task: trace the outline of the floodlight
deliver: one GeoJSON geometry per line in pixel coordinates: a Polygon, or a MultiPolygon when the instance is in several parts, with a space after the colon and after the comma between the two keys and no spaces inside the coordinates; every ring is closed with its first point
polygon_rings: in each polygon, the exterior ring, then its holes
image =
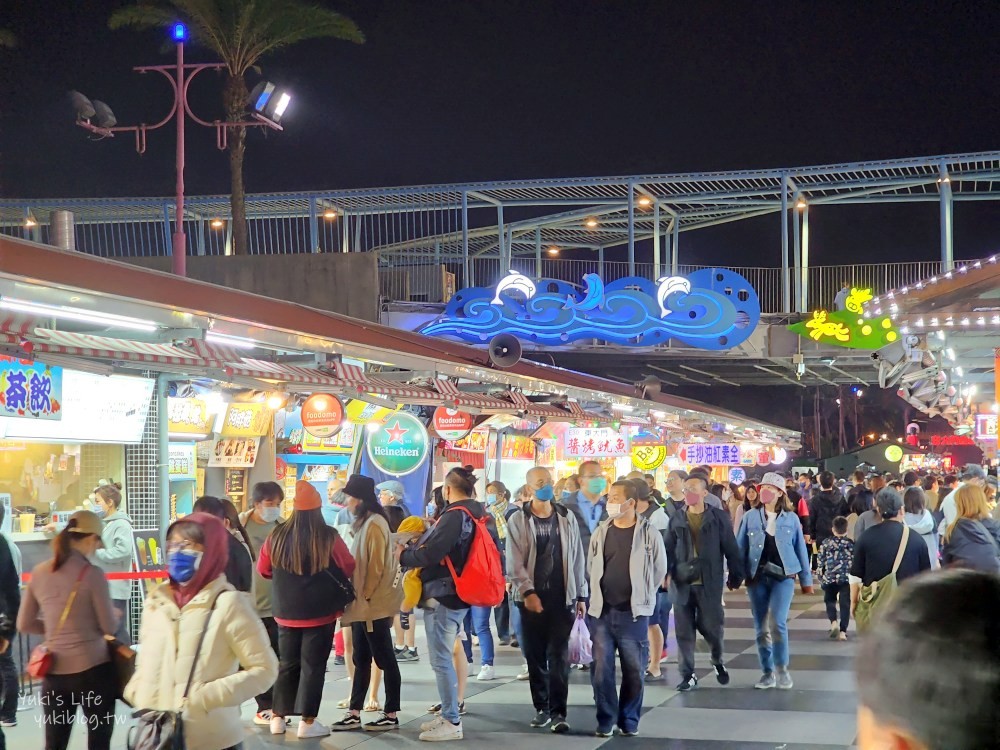
{"type": "Polygon", "coordinates": [[[250,93],[248,101],[253,110],[254,116],[265,121],[278,125],[291,101],[291,94],[288,90],[269,81],[261,81],[250,93]]]}
{"type": "Polygon", "coordinates": [[[93,100],[93,106],[95,113],[94,118],[98,127],[105,129],[113,128],[117,123],[116,118],[111,109],[107,104],[98,100],[93,100]]]}
{"type": "Polygon", "coordinates": [[[88,120],[95,116],[96,112],[93,103],[84,95],[77,91],[70,91],[69,97],[78,121],[79,120],[88,120]]]}

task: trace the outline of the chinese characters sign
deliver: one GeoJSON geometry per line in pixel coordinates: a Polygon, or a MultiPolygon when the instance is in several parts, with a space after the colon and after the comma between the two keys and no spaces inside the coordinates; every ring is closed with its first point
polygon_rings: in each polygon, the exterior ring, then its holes
{"type": "Polygon", "coordinates": [[[209,413],[205,401],[194,398],[168,398],[168,429],[170,435],[187,435],[204,436],[211,433],[214,421],[214,415],[209,413]]]}
{"type": "Polygon", "coordinates": [[[975,435],[977,440],[997,440],[998,432],[998,416],[995,414],[978,414],[976,417],[976,424],[975,435]]]}
{"type": "Polygon", "coordinates": [[[54,420],[61,420],[62,382],[62,369],[58,367],[50,367],[40,363],[18,360],[8,357],[0,357],[0,416],[19,418],[54,420]]]}
{"type": "Polygon", "coordinates": [[[175,443],[169,444],[168,469],[170,481],[194,481],[196,477],[197,462],[196,457],[196,447],[194,443],[175,443]]]}
{"type": "Polygon", "coordinates": [[[564,454],[567,458],[576,457],[588,458],[597,457],[623,457],[628,455],[628,444],[624,436],[608,428],[567,428],[564,437],[564,454]]]}
{"type": "Polygon", "coordinates": [[[267,434],[270,423],[270,410],[266,409],[265,404],[255,403],[235,403],[229,404],[221,435],[225,437],[259,437],[267,434]]]}
{"type": "Polygon", "coordinates": [[[503,439],[501,457],[505,459],[522,460],[534,460],[536,455],[536,445],[529,437],[504,434],[503,439]]]}
{"type": "Polygon", "coordinates": [[[687,444],[682,446],[679,452],[679,456],[682,462],[689,465],[741,465],[741,455],[740,446],[735,444],[687,444]]]}

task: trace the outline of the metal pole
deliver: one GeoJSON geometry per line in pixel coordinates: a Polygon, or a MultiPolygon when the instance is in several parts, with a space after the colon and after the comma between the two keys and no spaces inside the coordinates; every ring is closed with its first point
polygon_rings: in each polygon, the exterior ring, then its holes
{"type": "Polygon", "coordinates": [[[950,178],[943,176],[940,182],[940,236],[942,272],[946,272],[954,269],[953,228],[953,198],[950,178]]]}
{"type": "Polygon", "coordinates": [[[679,229],[680,217],[676,214],[673,219],[671,250],[671,276],[677,276],[679,271],[679,229]]]}
{"type": "Polygon", "coordinates": [[[315,253],[320,253],[319,238],[317,201],[315,197],[310,197],[309,202],[309,223],[310,245],[310,252],[315,253]]]}
{"type": "Polygon", "coordinates": [[[176,75],[177,79],[176,102],[177,133],[176,152],[176,185],[175,230],[173,235],[172,252],[172,269],[174,274],[181,276],[186,276],[186,238],[184,230],[184,189],[185,149],[184,134],[186,105],[184,99],[184,42],[177,42],[177,66],[176,75]]]}
{"type": "Polygon", "coordinates": [[[789,314],[792,310],[791,301],[791,294],[789,274],[789,247],[788,224],[788,186],[783,176],[781,186],[781,216],[782,220],[781,231],[781,242],[782,274],[781,281],[782,311],[789,314]]]}
{"type": "Polygon", "coordinates": [[[350,252],[349,216],[349,212],[345,209],[342,214],[341,235],[341,252],[346,253],[350,252]]]}
{"type": "Polygon", "coordinates": [[[794,292],[796,308],[798,312],[804,312],[799,305],[801,301],[801,286],[800,263],[801,253],[800,230],[800,218],[798,214],[799,209],[796,208],[793,217],[793,236],[794,292]]]}
{"type": "Polygon", "coordinates": [[[502,203],[497,205],[498,227],[499,242],[500,270],[501,276],[505,275],[509,268],[510,264],[507,258],[507,251],[504,222],[503,207],[502,203]]]}
{"type": "Polygon", "coordinates": [[[536,227],[534,231],[535,251],[535,278],[542,279],[542,258],[541,235],[541,231],[540,227],[536,227]]]}
{"type": "Polygon", "coordinates": [[[635,264],[635,224],[634,220],[635,204],[635,194],[634,183],[628,182],[628,188],[629,192],[628,199],[628,262],[629,276],[635,276],[636,271],[635,264]]]}
{"type": "Polygon", "coordinates": [[[605,279],[604,268],[604,247],[600,246],[598,249],[598,275],[601,279],[605,279]]]}
{"type": "Polygon", "coordinates": [[[157,493],[159,501],[157,505],[158,531],[160,540],[165,544],[165,537],[170,519],[169,443],[169,411],[168,392],[171,376],[164,373],[157,375],[156,389],[158,422],[157,427],[157,493]]]}
{"type": "Polygon", "coordinates": [[[805,312],[808,310],[809,302],[808,298],[809,294],[809,208],[807,204],[802,210],[802,225],[801,248],[802,257],[801,262],[801,312],[805,312]]]}
{"type": "Polygon", "coordinates": [[[658,201],[654,202],[653,221],[653,280],[656,281],[660,276],[660,209],[658,201]]]}
{"type": "Polygon", "coordinates": [[[472,285],[470,270],[469,245],[468,220],[468,195],[466,191],[462,191],[461,198],[462,230],[463,270],[463,282],[467,287],[472,285]]]}

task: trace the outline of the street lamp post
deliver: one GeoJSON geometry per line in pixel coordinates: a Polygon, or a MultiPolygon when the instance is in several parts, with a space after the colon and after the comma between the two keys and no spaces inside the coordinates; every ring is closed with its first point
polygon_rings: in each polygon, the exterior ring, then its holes
{"type": "Polygon", "coordinates": [[[148,131],[159,129],[176,117],[177,136],[175,161],[176,173],[175,225],[172,237],[172,273],[186,277],[186,234],[184,228],[184,214],[185,124],[187,115],[199,125],[216,129],[218,149],[223,150],[228,146],[228,130],[232,128],[251,127],[267,127],[277,130],[283,130],[278,123],[256,112],[253,120],[241,122],[205,121],[193,113],[187,99],[188,89],[195,76],[205,70],[219,70],[225,68],[224,63],[184,64],[184,46],[189,34],[185,24],[177,23],[171,27],[172,38],[176,45],[176,62],[172,65],[147,66],[135,67],[134,71],[144,74],[153,71],[161,73],[169,80],[174,93],[174,101],[170,112],[160,121],[151,125],[117,126],[103,127],[91,123],[89,118],[77,119],[77,125],[101,137],[114,137],[115,133],[130,132],[135,134],[136,151],[141,154],[146,151],[146,135],[148,131]]]}

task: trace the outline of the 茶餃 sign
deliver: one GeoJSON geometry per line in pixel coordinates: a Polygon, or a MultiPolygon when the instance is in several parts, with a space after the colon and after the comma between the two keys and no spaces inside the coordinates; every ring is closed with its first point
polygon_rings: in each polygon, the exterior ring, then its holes
{"type": "Polygon", "coordinates": [[[333,395],[320,393],[310,396],[303,404],[301,410],[301,418],[304,430],[315,438],[328,438],[339,432],[343,424],[345,412],[344,407],[340,399],[333,395]]]}
{"type": "Polygon", "coordinates": [[[35,362],[19,360],[0,355],[0,416],[31,419],[58,420],[62,418],[61,408],[62,394],[62,369],[35,362]]]}
{"type": "Polygon", "coordinates": [[[434,413],[432,423],[435,431],[440,438],[450,441],[460,440],[472,431],[474,424],[474,417],[468,413],[446,407],[438,407],[434,413]]]}
{"type": "Polygon", "coordinates": [[[430,454],[430,440],[426,429],[422,421],[408,412],[397,412],[390,416],[369,436],[367,448],[368,456],[377,469],[388,475],[403,476],[416,471],[424,462],[430,454]]]}

